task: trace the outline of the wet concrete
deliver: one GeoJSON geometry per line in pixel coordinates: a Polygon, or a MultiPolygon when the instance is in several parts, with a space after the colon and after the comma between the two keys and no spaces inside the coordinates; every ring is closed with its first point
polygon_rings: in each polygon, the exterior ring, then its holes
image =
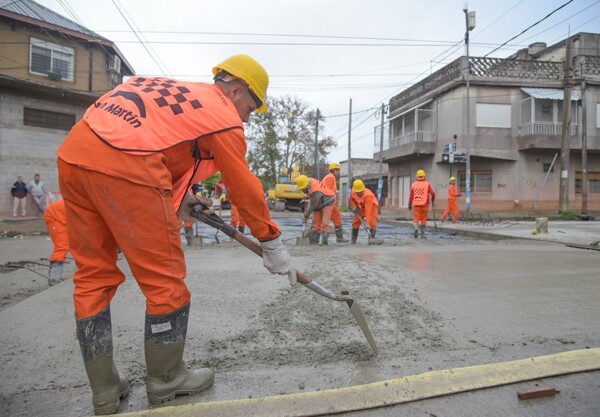
{"type": "MultiPolygon", "coordinates": [[[[211,366],[216,372],[215,387],[200,396],[179,398],[174,404],[265,396],[325,389],[378,381],[432,370],[503,361],[600,346],[598,291],[600,287],[600,258],[595,251],[584,251],[553,244],[522,241],[486,241],[439,232],[428,235],[428,239],[414,239],[409,227],[382,225],[377,234],[385,239],[384,246],[367,246],[365,232],[361,232],[358,245],[336,244],[334,239],[330,246],[297,247],[293,245],[303,226],[299,218],[286,216],[278,219],[297,268],[336,292],[347,290],[360,304],[381,352],[374,356],[345,303],[328,300],[302,287],[289,287],[286,278],[266,273],[259,258],[220,234],[218,246],[211,239],[215,232],[203,226],[199,229],[208,244],[204,249],[187,249],[188,283],[193,295],[185,358],[190,365],[211,366]]],[[[0,415],[78,416],[92,414],[90,393],[74,331],[71,294],[72,282],[65,281],[0,312],[0,333],[3,339],[0,390],[0,415]]],[[[121,404],[121,411],[149,409],[144,390],[145,369],[143,351],[144,299],[124,262],[119,262],[127,277],[112,303],[116,367],[132,380],[132,394],[121,404]]],[[[490,398],[476,393],[360,413],[347,415],[408,416],[510,415],[547,416],[552,407],[517,404],[512,394],[518,387],[504,387],[490,398]],[[491,406],[508,412],[481,412],[491,406]]],[[[600,402],[596,394],[599,387],[598,372],[550,381],[565,387],[560,397],[580,416],[597,416],[600,402]]],[[[33,237],[31,247],[47,247],[49,243],[33,237]]],[[[5,242],[0,242],[3,257],[13,249],[5,242]]]]}

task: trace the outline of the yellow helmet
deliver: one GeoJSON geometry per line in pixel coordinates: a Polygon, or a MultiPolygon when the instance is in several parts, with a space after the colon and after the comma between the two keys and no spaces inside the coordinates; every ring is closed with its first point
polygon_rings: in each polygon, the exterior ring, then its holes
{"type": "Polygon", "coordinates": [[[306,189],[309,185],[309,178],[305,175],[300,175],[296,180],[297,185],[300,190],[302,190],[306,189]]]}
{"type": "Polygon", "coordinates": [[[417,178],[421,178],[425,177],[425,171],[421,169],[422,170],[418,170],[416,174],[417,178]]]}
{"type": "Polygon", "coordinates": [[[212,69],[214,77],[223,70],[234,76],[239,78],[246,82],[252,91],[260,100],[263,104],[255,111],[258,113],[263,113],[267,110],[267,106],[265,102],[266,95],[269,83],[269,75],[261,64],[253,58],[247,55],[240,54],[229,57],[212,69]]]}
{"type": "Polygon", "coordinates": [[[358,179],[354,181],[352,188],[354,192],[363,192],[365,189],[365,185],[363,181],[359,179],[358,179]]]}
{"type": "Polygon", "coordinates": [[[329,171],[336,169],[341,169],[340,166],[341,165],[337,162],[333,162],[331,163],[330,163],[329,167],[329,171]]]}
{"type": "Polygon", "coordinates": [[[449,178],[450,183],[451,182],[455,182],[456,180],[456,178],[452,176],[452,177],[449,178]]]}

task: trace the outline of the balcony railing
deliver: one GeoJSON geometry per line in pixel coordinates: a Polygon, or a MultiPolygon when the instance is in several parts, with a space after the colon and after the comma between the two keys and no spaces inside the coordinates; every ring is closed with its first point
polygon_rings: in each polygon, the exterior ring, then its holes
{"type": "MultiPolygon", "coordinates": [[[[525,123],[520,126],[520,133],[522,136],[533,135],[562,135],[562,123],[544,122],[535,122],[533,123],[525,123]]],[[[577,135],[577,124],[570,124],[570,135],[577,135]]]]}
{"type": "Polygon", "coordinates": [[[390,141],[389,148],[392,148],[400,146],[409,144],[415,142],[435,142],[434,132],[426,131],[416,131],[404,135],[400,135],[395,137],[390,141]]]}

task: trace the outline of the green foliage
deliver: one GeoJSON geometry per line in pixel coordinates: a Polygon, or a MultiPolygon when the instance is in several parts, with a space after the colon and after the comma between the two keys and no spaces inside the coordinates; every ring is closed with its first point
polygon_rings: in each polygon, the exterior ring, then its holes
{"type": "Polygon", "coordinates": [[[203,186],[205,190],[214,191],[216,186],[216,184],[221,177],[221,173],[217,171],[217,173],[209,177],[203,181],[202,182],[203,186]]]}
{"type": "Polygon", "coordinates": [[[561,219],[562,220],[575,220],[579,219],[579,215],[574,212],[575,211],[570,210],[566,210],[560,213],[561,219]]]}

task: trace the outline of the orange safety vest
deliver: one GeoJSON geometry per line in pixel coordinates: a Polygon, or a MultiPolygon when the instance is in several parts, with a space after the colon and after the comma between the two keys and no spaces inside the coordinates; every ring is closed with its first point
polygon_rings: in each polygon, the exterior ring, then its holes
{"type": "Polygon", "coordinates": [[[351,203],[354,207],[358,208],[361,213],[364,213],[365,209],[365,198],[368,196],[374,197],[372,199],[372,205],[375,207],[379,207],[379,203],[374,193],[369,189],[365,188],[365,189],[360,197],[353,189],[351,192],[351,203]]]}
{"type": "Polygon", "coordinates": [[[428,200],[429,188],[430,184],[425,179],[420,181],[415,181],[412,185],[413,196],[413,200],[412,205],[415,206],[423,206],[427,204],[428,200]]]}
{"type": "Polygon", "coordinates": [[[325,188],[332,190],[335,194],[337,191],[337,180],[334,174],[330,173],[325,176],[321,182],[321,185],[325,188]]]}
{"type": "Polygon", "coordinates": [[[311,184],[308,195],[309,197],[314,193],[316,192],[320,192],[326,196],[335,196],[335,192],[330,189],[325,187],[317,180],[313,178],[311,178],[311,184]]]}

